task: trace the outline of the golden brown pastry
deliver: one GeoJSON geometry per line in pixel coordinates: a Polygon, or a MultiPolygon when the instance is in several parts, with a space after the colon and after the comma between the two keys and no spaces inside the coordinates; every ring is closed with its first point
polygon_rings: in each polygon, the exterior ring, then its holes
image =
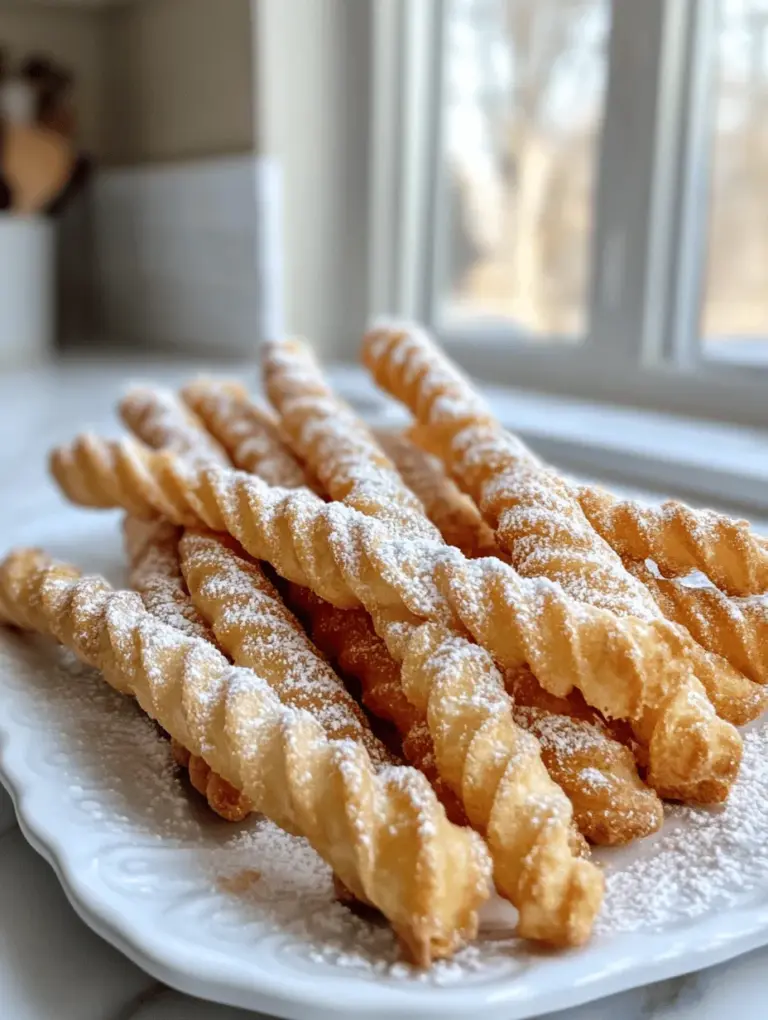
{"type": "Polygon", "coordinates": [[[310,714],[284,707],[267,684],[252,671],[232,666],[213,646],[161,623],[145,610],[137,594],[113,591],[102,578],[87,578],[33,550],[19,550],[0,564],[0,618],[6,623],[52,635],[88,663],[101,669],[112,687],[135,696],[142,708],[178,740],[252,800],[256,808],[291,833],[304,835],[358,899],[378,907],[391,923],[412,958],[421,965],[448,955],[477,931],[477,909],[489,892],[489,861],[482,841],[472,830],[451,825],[424,776],[414,770],[394,765],[375,773],[362,745],[349,741],[330,741],[310,714]]]}
{"type": "Polygon", "coordinates": [[[109,441],[87,436],[55,451],[50,466],[63,491],[74,501],[88,506],[121,506],[146,517],[162,513],[173,521],[230,533],[254,557],[268,562],[284,577],[344,609],[364,604],[375,620],[380,609],[396,608],[455,627],[460,624],[506,668],[528,664],[543,687],[561,698],[578,686],[588,702],[607,718],[629,719],[638,742],[648,750],[648,781],[663,797],[712,803],[724,799],[739,769],[742,742],[733,726],[717,717],[700,683],[669,644],[667,623],[620,616],[572,599],[559,586],[543,578],[523,579],[507,564],[491,558],[470,561],[441,541],[403,540],[384,525],[336,502],[326,505],[310,492],[273,489],[253,476],[223,469],[201,468],[130,441],[109,441]]]}
{"type": "Polygon", "coordinates": [[[365,340],[364,357],[378,382],[410,408],[444,460],[446,467],[472,497],[521,576],[546,578],[560,584],[572,598],[620,615],[656,622],[665,630],[666,644],[673,656],[688,663],[720,715],[737,726],[749,721],[766,709],[766,693],[721,658],[700,647],[686,630],[665,619],[646,588],[626,571],[618,554],[592,529],[568,483],[538,461],[522,442],[499,425],[478,393],[422,330],[381,329],[372,331],[365,340]]]}

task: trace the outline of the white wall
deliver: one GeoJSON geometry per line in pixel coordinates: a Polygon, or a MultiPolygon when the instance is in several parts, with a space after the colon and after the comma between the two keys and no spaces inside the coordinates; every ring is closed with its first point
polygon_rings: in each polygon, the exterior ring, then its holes
{"type": "Polygon", "coordinates": [[[150,0],[101,12],[107,28],[109,118],[106,127],[107,156],[111,165],[162,162],[253,152],[255,134],[250,0],[150,0]]]}

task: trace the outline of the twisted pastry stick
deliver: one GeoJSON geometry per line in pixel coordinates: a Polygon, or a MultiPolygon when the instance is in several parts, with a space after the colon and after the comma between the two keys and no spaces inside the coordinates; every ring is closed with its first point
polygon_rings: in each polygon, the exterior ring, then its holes
{"type": "MultiPolygon", "coordinates": [[[[178,544],[183,531],[162,520],[147,522],[128,516],[124,523],[124,539],[129,561],[129,584],[141,595],[147,609],[164,622],[181,630],[189,636],[215,642],[213,634],[197,611],[186,590],[179,563],[178,544]]],[[[118,405],[121,419],[132,432],[153,448],[165,448],[181,456],[190,457],[200,462],[228,464],[226,453],[206,431],[202,423],[171,391],[157,387],[140,386],[130,389],[118,405]]],[[[192,754],[177,741],[172,739],[172,749],[176,762],[188,771],[191,785],[205,798],[214,812],[229,821],[242,821],[253,810],[248,799],[213,771],[202,757],[192,754]]]]}
{"type": "MultiPolygon", "coordinates": [[[[528,669],[506,671],[505,687],[512,698],[513,716],[516,723],[536,736],[540,743],[543,762],[551,776],[565,792],[573,805],[574,819],[580,832],[593,843],[611,845],[625,843],[657,831],[663,820],[663,811],[658,796],[641,781],[631,751],[611,735],[602,719],[574,692],[567,698],[557,698],[543,690],[528,669]]],[[[421,451],[403,436],[389,433],[381,437],[383,445],[406,482],[411,486],[445,539],[470,557],[476,556],[478,547],[485,549],[488,555],[501,554],[490,531],[472,502],[458,490],[435,459],[421,451]]]]}
{"type": "Polygon", "coordinates": [[[542,759],[549,773],[571,800],[578,829],[593,843],[599,845],[621,845],[646,836],[658,830],[664,821],[662,804],[655,792],[647,787],[640,778],[632,751],[611,734],[602,718],[583,701],[579,704],[572,694],[568,699],[555,697],[543,690],[529,669],[505,670],[505,686],[513,701],[513,717],[516,723],[534,735],[539,741],[542,759]]]}
{"type": "Polygon", "coordinates": [[[183,530],[163,519],[148,520],[127,516],[123,522],[123,539],[128,562],[129,586],[140,594],[146,608],[158,618],[188,635],[215,643],[213,632],[196,608],[187,591],[181,568],[178,548],[183,530]]]}
{"type": "Polygon", "coordinates": [[[314,484],[303,467],[288,451],[277,420],[271,410],[251,401],[245,389],[237,382],[199,378],[182,388],[182,398],[204,423],[209,431],[227,452],[232,462],[240,469],[259,476],[272,485],[293,488],[314,484]]]}
{"type": "MultiPolygon", "coordinates": [[[[129,583],[141,596],[146,609],[160,620],[190,636],[215,643],[214,635],[196,609],[186,590],[179,560],[179,542],[182,530],[163,520],[145,521],[126,516],[123,527],[124,541],[129,567],[129,583]]],[[[205,798],[214,812],[229,821],[242,821],[253,808],[247,798],[214,772],[200,756],[193,755],[177,741],[172,739],[172,749],[176,762],[188,771],[191,786],[205,798]]]]}
{"type": "MultiPolygon", "coordinates": [[[[353,412],[330,388],[310,348],[297,340],[268,345],[264,359],[265,385],[270,398],[278,411],[295,448],[320,479],[330,496],[358,509],[387,525],[397,521],[397,534],[415,538],[441,536],[430,524],[423,507],[403,481],[395,466],[385,455],[370,432],[353,412]]],[[[465,796],[466,783],[458,772],[452,781],[448,778],[451,767],[437,735],[447,726],[443,704],[437,692],[440,677],[436,673],[430,683],[410,684],[425,709],[432,704],[426,718],[435,743],[437,768],[458,795],[465,796]]],[[[399,630],[394,639],[402,660],[407,656],[408,641],[416,636],[413,622],[399,617],[394,622],[378,610],[374,615],[374,622],[386,640],[389,629],[394,625],[399,630]]],[[[478,656],[462,635],[451,643],[468,644],[467,659],[472,660],[481,674],[489,673],[484,656],[478,656]]],[[[512,705],[504,695],[503,683],[492,665],[494,692],[511,717],[512,705]]],[[[477,826],[486,826],[488,806],[473,821],[477,826]]],[[[514,724],[508,733],[510,750],[516,734],[514,724]]],[[[506,844],[500,852],[509,852],[506,844]]]]}
{"type": "Polygon", "coordinates": [[[128,391],[118,405],[120,415],[125,425],[140,439],[154,449],[165,448],[179,456],[190,456],[196,459],[228,465],[229,461],[223,448],[206,430],[199,418],[179,400],[173,392],[160,387],[148,386],[135,386],[128,391]]]}
{"type": "Polygon", "coordinates": [[[666,632],[666,642],[672,654],[688,661],[721,716],[738,726],[754,718],[767,707],[765,693],[725,661],[700,647],[685,630],[667,621],[644,586],[627,572],[617,554],[591,527],[567,483],[543,466],[518,439],[502,430],[471,385],[422,331],[381,330],[372,332],[365,341],[365,360],[380,385],[405,402],[430,434],[451,473],[470,494],[518,571],[525,577],[544,577],[557,582],[575,599],[626,616],[657,622],[666,632]]]}
{"type": "Polygon", "coordinates": [[[380,608],[406,609],[417,617],[464,628],[505,667],[528,664],[543,687],[558,696],[566,696],[575,685],[606,718],[629,719],[639,741],[649,749],[649,783],[664,797],[713,803],[724,799],[739,767],[742,743],[734,727],[717,717],[699,682],[668,645],[668,625],[623,617],[570,598],[559,586],[542,578],[521,578],[509,565],[495,559],[466,560],[460,552],[436,541],[400,539],[383,525],[340,504],[324,504],[310,492],[273,489],[257,478],[234,471],[197,467],[127,440],[110,442],[86,436],[52,453],[51,468],[65,495],[86,506],[123,506],[148,518],[160,513],[177,523],[229,532],[254,558],[268,561],[285,579],[312,589],[319,596],[343,609],[363,605],[374,615],[380,608]]]}
{"type": "Polygon", "coordinates": [[[296,339],[266,345],[263,360],[264,382],[268,397],[278,413],[293,450],[310,466],[331,498],[398,528],[413,537],[438,538],[438,532],[425,516],[423,506],[407,487],[370,432],[347,405],[338,399],[325,381],[311,348],[296,339]]]}
{"type": "Polygon", "coordinates": [[[639,561],[651,558],[666,576],[679,576],[696,569],[708,576],[713,583],[729,595],[744,596],[768,591],[768,545],[765,539],[753,533],[747,521],[729,518],[712,510],[695,510],[678,501],[667,501],[659,506],[648,506],[629,500],[621,500],[597,487],[581,487],[576,490],[582,508],[594,529],[624,557],[639,561]]]}
{"type": "MultiPolygon", "coordinates": [[[[466,820],[458,799],[440,778],[434,758],[434,749],[425,721],[407,700],[400,685],[400,667],[390,656],[383,641],[377,635],[369,615],[363,608],[342,610],[317,597],[310,590],[295,584],[284,584],[282,594],[290,605],[304,620],[316,645],[347,675],[360,682],[364,704],[371,712],[395,725],[400,735],[404,757],[427,776],[441,799],[450,819],[460,823],[466,820]]],[[[287,488],[314,487],[304,468],[286,446],[275,416],[271,411],[251,403],[238,385],[200,380],[185,387],[182,395],[223,444],[236,466],[257,475],[270,484],[287,488]]]]}
{"type": "Polygon", "coordinates": [[[446,474],[439,460],[412,442],[404,434],[381,430],[375,433],[376,439],[392,462],[405,483],[420,501],[427,516],[437,528],[446,543],[457,547],[469,558],[494,555],[505,558],[495,539],[493,532],[483,519],[474,503],[446,474]]]}
{"type": "MultiPolygon", "coordinates": [[[[514,726],[500,676],[486,652],[464,641],[469,654],[463,667],[456,671],[451,656],[438,656],[437,649],[454,636],[441,625],[429,629],[431,657],[408,656],[408,643],[422,634],[419,619],[405,612],[400,620],[386,620],[388,649],[413,679],[407,695],[429,720],[438,760],[450,758],[450,770],[439,769],[446,781],[461,796],[470,821],[486,833],[494,862],[496,885],[518,907],[520,935],[560,944],[577,944],[587,939],[602,896],[602,879],[593,866],[572,856],[571,804],[552,782],[541,763],[535,739],[514,726]],[[434,709],[446,724],[439,730],[430,714],[434,709]],[[456,746],[451,742],[459,725],[463,737],[456,746]],[[469,712],[451,708],[458,700],[469,712]],[[442,739],[439,750],[435,733],[442,739]]],[[[331,539],[332,528],[305,530],[299,518],[320,514],[343,512],[391,540],[389,529],[338,504],[327,505],[307,491],[273,490],[251,475],[201,468],[126,442],[102,445],[96,460],[81,461],[79,445],[72,451],[80,480],[89,477],[96,502],[119,495],[128,478],[149,482],[144,494],[174,513],[174,506],[186,501],[185,520],[194,515],[189,496],[204,523],[214,530],[231,532],[245,500],[252,505],[256,491],[284,500],[294,528],[282,514],[262,503],[262,525],[271,519],[277,529],[272,536],[277,548],[251,544],[250,554],[273,563],[287,579],[314,589],[328,600],[339,599],[342,606],[358,606],[362,585],[353,593],[335,562],[342,546],[354,549],[340,534],[341,545],[331,539]],[[217,494],[195,486],[195,479],[204,485],[217,479],[242,482],[241,496],[217,494]],[[319,576],[325,578],[319,585],[311,584],[304,553],[309,555],[319,576]],[[122,466],[115,472],[102,470],[115,453],[122,466]],[[169,469],[160,485],[153,469],[161,465],[169,469]],[[298,558],[294,538],[299,540],[303,554],[298,558]],[[229,506],[229,526],[221,510],[229,506]]],[[[65,479],[70,456],[64,452],[54,457],[57,476],[65,479]]],[[[368,609],[379,613],[380,600],[371,588],[368,609]]],[[[86,443],[86,454],[94,453],[94,441],[86,443]]],[[[403,604],[393,589],[394,608],[403,604]]],[[[377,588],[376,570],[375,566],[369,577],[377,588]]]]}
{"type": "Polygon", "coordinates": [[[219,644],[237,665],[251,668],[269,683],[284,705],[310,712],[332,740],[348,739],[362,743],[374,765],[392,764],[392,758],[373,734],[361,710],[326,661],[320,657],[297,620],[287,608],[259,565],[238,555],[231,540],[208,533],[187,530],[179,545],[181,568],[193,600],[211,624],[219,644]]]}
{"type": "MultiPolygon", "coordinates": [[[[314,595],[310,590],[295,584],[285,584],[282,593],[294,610],[304,618],[315,643],[342,671],[360,681],[365,705],[376,715],[394,724],[400,733],[406,760],[427,774],[452,818],[463,821],[463,814],[451,792],[442,784],[436,771],[432,744],[425,726],[402,692],[398,666],[389,655],[383,642],[376,634],[369,614],[363,609],[340,610],[314,595]]],[[[286,488],[316,487],[303,466],[288,448],[276,417],[272,410],[253,403],[239,383],[200,379],[184,387],[182,397],[222,444],[236,467],[258,476],[268,483],[286,488]]]]}
{"type": "Polygon", "coordinates": [[[115,592],[100,578],[77,579],[76,573],[35,551],[18,551],[0,564],[0,616],[5,622],[52,635],[88,663],[102,670],[108,682],[121,692],[134,694],[142,707],[177,739],[252,799],[255,807],[290,833],[303,835],[357,897],[378,907],[390,921],[415,961],[425,966],[435,957],[448,955],[477,931],[476,909],[488,895],[489,863],[481,839],[469,829],[456,827],[448,822],[426,779],[413,769],[391,766],[374,773],[364,747],[350,741],[330,741],[310,714],[284,707],[264,681],[252,671],[232,666],[210,644],[188,637],[152,618],[135,593],[115,592]]]}
{"type": "Polygon", "coordinates": [[[364,609],[339,609],[315,595],[310,589],[288,583],[284,587],[284,597],[293,610],[302,618],[315,644],[345,675],[355,678],[360,683],[363,704],[376,716],[393,724],[399,733],[404,759],[426,775],[444,806],[448,817],[458,824],[466,824],[466,816],[459,799],[440,777],[435,759],[434,746],[424,717],[408,700],[402,688],[399,665],[389,653],[385,643],[377,634],[370,616],[364,609]]]}
{"type": "Polygon", "coordinates": [[[656,577],[644,564],[627,561],[627,568],[646,585],[667,617],[688,629],[697,642],[729,661],[732,665],[754,681],[761,684],[768,684],[768,603],[764,597],[731,598],[716,588],[693,587],[680,582],[656,577]]]}

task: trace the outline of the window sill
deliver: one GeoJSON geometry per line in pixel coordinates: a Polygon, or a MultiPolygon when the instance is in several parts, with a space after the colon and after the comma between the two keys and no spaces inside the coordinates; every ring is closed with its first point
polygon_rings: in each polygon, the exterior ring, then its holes
{"type": "MultiPolygon", "coordinates": [[[[520,435],[542,457],[569,471],[675,493],[700,502],[711,502],[721,507],[765,512],[768,508],[768,430],[695,419],[507,387],[485,386],[484,391],[493,409],[505,426],[520,435]]],[[[332,374],[341,394],[377,426],[395,426],[408,420],[405,412],[386,398],[358,367],[337,366],[332,374]]]]}

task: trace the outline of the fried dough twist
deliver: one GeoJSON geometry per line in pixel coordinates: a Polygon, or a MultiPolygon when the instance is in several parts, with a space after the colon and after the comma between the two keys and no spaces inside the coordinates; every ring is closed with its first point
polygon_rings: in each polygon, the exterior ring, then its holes
{"type": "MultiPolygon", "coordinates": [[[[641,781],[631,750],[614,738],[597,712],[574,690],[567,698],[556,698],[543,689],[528,669],[506,671],[505,686],[512,699],[513,717],[520,727],[533,733],[540,742],[543,763],[572,802],[577,829],[592,843],[615,846],[652,833],[662,825],[663,809],[658,796],[641,781]]],[[[503,555],[474,504],[450,480],[437,460],[421,450],[403,436],[389,433],[380,437],[384,448],[445,539],[469,557],[476,557],[480,548],[488,555],[503,555]]]]}
{"type": "Polygon", "coordinates": [[[120,415],[125,425],[140,439],[152,448],[159,449],[164,448],[179,456],[191,457],[197,460],[228,465],[229,461],[223,448],[205,428],[201,420],[171,391],[157,386],[138,386],[130,388],[118,405],[120,415]]]}
{"type": "MultiPolygon", "coordinates": [[[[149,521],[126,517],[123,524],[124,543],[128,560],[130,586],[141,595],[146,608],[158,619],[192,637],[214,642],[214,635],[195,608],[186,590],[179,560],[179,541],[183,530],[160,519],[149,521]]],[[[207,801],[212,810],[228,821],[241,821],[252,811],[249,800],[213,771],[201,757],[194,755],[172,738],[172,749],[176,762],[188,771],[190,783],[207,801]]]]}
{"type": "MultiPolygon", "coordinates": [[[[408,699],[423,713],[433,742],[438,773],[460,798],[470,822],[487,835],[494,861],[497,886],[516,904],[521,916],[521,931],[552,939],[558,929],[569,932],[564,942],[581,941],[590,924],[590,913],[599,903],[602,886],[587,870],[574,867],[571,852],[583,853],[583,846],[571,824],[571,807],[541,765],[537,741],[525,737],[514,722],[500,674],[485,651],[441,626],[423,625],[409,613],[378,609],[373,612],[374,625],[402,665],[401,681],[408,699]],[[473,701],[473,692],[487,699],[482,710],[473,701]],[[496,741],[482,741],[481,734],[491,728],[496,741]],[[548,815],[548,833],[540,827],[542,810],[548,815]],[[525,863],[535,846],[537,860],[531,868],[525,863]],[[540,869],[545,859],[551,869],[547,874],[540,869]],[[518,756],[520,771],[510,767],[518,756]]],[[[362,421],[331,391],[309,347],[296,340],[269,345],[264,358],[265,386],[296,449],[320,479],[330,496],[358,509],[404,537],[440,539],[424,511],[362,421]]]]}
{"type": "Polygon", "coordinates": [[[498,545],[492,530],[485,522],[474,503],[446,474],[440,461],[414,443],[403,434],[380,430],[375,433],[376,439],[392,462],[405,483],[420,501],[427,516],[437,528],[446,543],[457,547],[468,557],[495,556],[506,557],[498,545]]]}
{"type": "Polygon", "coordinates": [[[55,564],[37,551],[12,553],[0,566],[0,616],[3,621],[54,636],[86,662],[102,670],[108,682],[119,691],[134,694],[144,710],[252,800],[256,808],[291,833],[304,835],[355,896],[380,908],[417,962],[426,965],[435,957],[448,955],[477,930],[476,908],[488,895],[489,862],[481,839],[470,830],[450,824],[425,778],[413,769],[391,766],[375,773],[362,745],[349,741],[329,741],[311,714],[283,707],[269,686],[253,671],[230,665],[212,645],[186,636],[151,617],[135,593],[114,591],[100,578],[79,579],[68,567],[55,564]]]}
{"type": "Polygon", "coordinates": [[[285,448],[284,438],[276,418],[271,410],[251,400],[246,390],[237,382],[202,378],[187,384],[182,390],[182,398],[204,423],[209,431],[227,452],[233,464],[240,469],[257,475],[270,484],[290,488],[297,488],[305,485],[314,486],[306,471],[285,448]]]}
{"type": "Polygon", "coordinates": [[[321,725],[330,739],[348,739],[362,743],[374,765],[391,764],[392,758],[373,734],[361,710],[326,661],[320,656],[259,565],[239,554],[231,539],[189,529],[179,544],[181,567],[193,600],[210,623],[220,646],[237,665],[251,668],[267,681],[285,706],[309,711],[321,725]]]}
{"type": "MultiPolygon", "coordinates": [[[[407,521],[417,538],[425,531],[423,519],[425,512],[442,535],[441,522],[458,544],[476,555],[479,547],[497,553],[498,548],[471,501],[457,490],[432,457],[428,459],[404,440],[390,443],[413,483],[422,511],[411,510],[411,494],[398,471],[399,464],[390,462],[364,425],[331,390],[310,350],[296,341],[270,346],[264,359],[268,393],[281,415],[299,453],[324,481],[331,496],[347,502],[348,496],[365,489],[364,509],[368,515],[389,523],[391,502],[410,507],[407,521]],[[337,422],[344,421],[344,428],[339,432],[337,422]]],[[[570,798],[578,822],[585,823],[587,836],[621,843],[659,827],[663,815],[658,798],[642,784],[629,751],[620,745],[603,749],[592,757],[593,768],[610,765],[610,785],[623,788],[622,806],[636,802],[637,810],[626,814],[622,823],[617,813],[609,812],[598,825],[596,819],[607,804],[606,789],[578,779],[585,766],[584,745],[614,744],[608,734],[593,727],[583,734],[581,742],[563,740],[565,731],[573,736],[583,723],[573,720],[561,722],[556,750],[552,739],[545,759],[551,776],[570,798]]],[[[534,726],[534,712],[519,712],[508,702],[514,721],[528,731],[534,726]]],[[[535,726],[543,733],[546,724],[542,719],[550,714],[551,701],[546,705],[540,703],[535,726]]],[[[529,705],[535,694],[535,684],[520,691],[529,695],[529,705]]],[[[440,754],[436,761],[441,772],[440,754]]]]}
{"type": "MultiPolygon", "coordinates": [[[[457,798],[440,778],[436,768],[433,745],[425,722],[404,695],[400,682],[400,667],[389,654],[384,643],[376,634],[370,615],[362,608],[343,610],[331,605],[306,588],[290,583],[283,585],[283,596],[304,621],[315,644],[340,670],[360,682],[363,703],[372,713],[396,726],[401,739],[404,758],[428,777],[451,819],[459,823],[466,820],[457,798]]],[[[314,481],[286,445],[284,435],[272,410],[253,403],[239,384],[202,379],[183,387],[183,397],[223,445],[236,467],[256,475],[270,484],[286,488],[316,487],[320,484],[314,481]]]]}
{"type": "MultiPolygon", "coordinates": [[[[326,504],[307,491],[274,490],[252,475],[196,466],[127,441],[112,443],[89,439],[53,456],[53,469],[65,485],[73,463],[78,495],[87,495],[90,505],[111,504],[130,488],[134,505],[144,498],[145,511],[162,513],[189,525],[195,521],[217,531],[229,531],[254,558],[268,561],[287,579],[307,587],[343,608],[366,604],[378,628],[382,608],[401,612],[404,634],[420,633],[417,623],[431,612],[455,628],[459,621],[445,598],[431,582],[426,589],[436,597],[423,598],[412,582],[418,577],[448,576],[419,562],[425,544],[451,556],[444,543],[398,542],[387,527],[340,504],[326,504]],[[383,554],[394,546],[416,556],[409,565],[394,558],[401,594],[389,581],[386,561],[365,565],[376,546],[383,554]],[[426,611],[411,617],[402,595],[426,611]],[[369,534],[369,551],[363,552],[361,538],[369,534]]],[[[538,756],[535,739],[514,727],[500,677],[487,653],[465,641],[472,671],[463,668],[454,678],[451,658],[408,656],[402,671],[435,687],[434,699],[413,683],[406,693],[428,717],[433,708],[443,717],[454,716],[445,733],[462,718],[436,682],[442,666],[455,697],[470,703],[472,724],[453,754],[466,757],[467,789],[461,793],[466,808],[476,789],[484,790],[478,807],[466,812],[474,824],[487,806],[487,792],[496,793],[505,821],[512,810],[513,834],[485,814],[486,832],[496,858],[506,862],[496,866],[497,883],[520,909],[520,931],[524,936],[574,944],[587,938],[601,898],[602,881],[592,865],[570,857],[570,803],[549,778],[538,756]],[[544,811],[540,797],[529,798],[524,812],[516,800],[527,787],[505,779],[505,773],[525,777],[530,756],[534,773],[550,792],[544,811]],[[540,841],[553,847],[565,867],[553,870],[551,857],[537,848],[540,841]],[[519,832],[528,832],[528,853],[520,860],[519,832]],[[531,872],[547,866],[547,881],[533,882],[531,872]],[[478,758],[466,737],[473,732],[478,734],[478,758]],[[484,741],[499,728],[499,743],[484,741]],[[485,763],[495,770],[489,776],[485,763]]],[[[407,650],[396,644],[397,625],[388,619],[387,644],[394,659],[405,660],[407,650]]],[[[728,750],[726,785],[737,767],[741,742],[734,732],[736,744],[728,750]]],[[[436,623],[428,632],[432,643],[453,638],[455,634],[436,623]]],[[[544,647],[548,636],[528,614],[530,637],[544,647]]],[[[722,746],[715,758],[719,784],[724,778],[722,746]]],[[[675,760],[687,763],[687,754],[675,742],[675,760]]],[[[517,645],[515,663],[519,665],[530,657],[517,645]]],[[[452,786],[458,779],[455,769],[448,776],[440,771],[452,786]]]]}
{"type": "Polygon", "coordinates": [[[577,493],[581,506],[593,528],[623,556],[638,561],[652,558],[663,574],[673,577],[686,574],[695,569],[705,574],[717,586],[730,595],[743,596],[768,592],[768,541],[751,531],[748,521],[733,519],[712,510],[691,508],[678,501],[667,501],[658,506],[647,506],[631,500],[622,500],[597,487],[579,487],[577,493]]]}
{"type": "MultiPolygon", "coordinates": [[[[132,588],[140,593],[147,609],[165,623],[177,627],[189,636],[201,638],[215,643],[214,636],[190,599],[180,570],[178,546],[183,530],[161,520],[146,522],[128,515],[124,523],[124,542],[129,562],[129,580],[132,588]]],[[[119,410],[124,423],[141,439],[154,448],[165,448],[177,454],[201,462],[228,464],[226,453],[206,431],[199,419],[185,407],[172,391],[158,387],[143,386],[130,389],[120,402],[119,410]]],[[[212,810],[228,821],[242,821],[252,810],[249,800],[213,771],[200,756],[193,755],[177,741],[171,740],[175,760],[188,771],[191,784],[207,801],[212,810]]]]}
{"type": "Polygon", "coordinates": [[[543,687],[558,696],[566,696],[575,685],[606,718],[629,719],[639,741],[648,748],[650,784],[665,797],[710,803],[724,799],[738,771],[742,743],[734,727],[717,717],[699,682],[667,645],[668,628],[657,621],[624,618],[572,599],[557,585],[543,578],[521,578],[509,565],[495,559],[467,560],[460,552],[437,541],[400,539],[384,525],[338,503],[325,504],[309,492],[274,489],[254,477],[239,472],[193,466],[163,452],[150,451],[129,440],[109,441],[86,436],[54,451],[50,466],[65,495],[81,505],[104,507],[127,506],[144,517],[162,514],[177,523],[229,532],[256,559],[266,560],[285,578],[310,589],[342,609],[364,604],[374,617],[380,608],[406,609],[419,618],[441,621],[453,629],[464,628],[506,668],[528,664],[543,687]]]}
{"type": "Polygon", "coordinates": [[[765,692],[722,659],[700,647],[686,630],[665,619],[646,588],[625,570],[620,557],[592,528],[567,483],[539,462],[520,440],[504,431],[473,387],[422,330],[379,329],[367,336],[363,357],[379,383],[393,395],[404,401],[429,433],[450,472],[471,495],[516,569],[525,577],[543,577],[558,582],[573,599],[622,615],[655,622],[665,631],[666,646],[674,657],[687,660],[720,715],[738,726],[758,716],[767,705],[765,692]]]}
{"type": "Polygon", "coordinates": [[[714,587],[694,587],[680,581],[656,577],[645,564],[627,560],[627,568],[645,583],[666,616],[688,629],[694,638],[703,646],[727,659],[732,665],[754,681],[763,685],[768,683],[768,603],[764,597],[754,596],[741,598],[731,597],[714,587]]]}

